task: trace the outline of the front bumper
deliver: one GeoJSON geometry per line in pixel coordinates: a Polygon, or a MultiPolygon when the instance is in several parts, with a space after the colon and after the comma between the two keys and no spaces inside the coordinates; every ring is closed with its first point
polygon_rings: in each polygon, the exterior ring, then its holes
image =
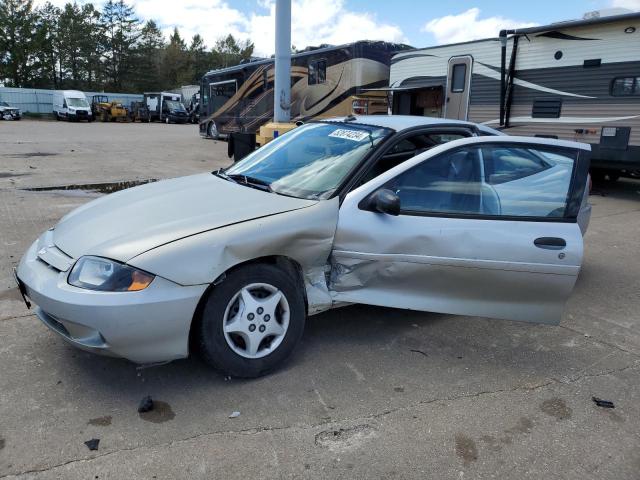
{"type": "Polygon", "coordinates": [[[187,123],[189,119],[189,115],[182,115],[170,114],[168,115],[170,122],[177,123],[187,123]]]}
{"type": "Polygon", "coordinates": [[[182,286],[157,276],[146,289],[136,292],[103,292],[87,290],[72,286],[67,283],[68,270],[61,270],[65,263],[72,265],[75,261],[67,256],[68,262],[60,259],[65,254],[52,245],[52,232],[48,231],[30,247],[19,264],[17,275],[24,286],[28,298],[37,305],[35,313],[46,326],[76,347],[95,353],[125,358],[137,363],[149,363],[167,361],[188,356],[188,338],[192,319],[198,303],[207,285],[182,286]],[[56,259],[48,264],[52,251],[56,259]]]}
{"type": "Polygon", "coordinates": [[[7,119],[18,120],[22,119],[22,115],[20,111],[16,110],[6,110],[1,112],[0,113],[0,117],[7,119]]]}

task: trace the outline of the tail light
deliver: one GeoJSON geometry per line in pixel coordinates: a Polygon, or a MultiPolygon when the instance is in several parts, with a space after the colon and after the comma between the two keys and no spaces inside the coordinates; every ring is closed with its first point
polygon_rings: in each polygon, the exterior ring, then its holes
{"type": "Polygon", "coordinates": [[[352,101],[352,113],[358,115],[367,115],[368,113],[368,100],[358,99],[356,99],[352,101]]]}

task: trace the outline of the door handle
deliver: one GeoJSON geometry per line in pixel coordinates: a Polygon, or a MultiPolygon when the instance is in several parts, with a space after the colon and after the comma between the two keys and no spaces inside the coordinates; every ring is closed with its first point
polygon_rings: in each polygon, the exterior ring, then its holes
{"type": "Polygon", "coordinates": [[[551,250],[563,250],[566,246],[566,242],[563,238],[553,237],[540,237],[534,240],[534,245],[539,248],[551,250]]]}

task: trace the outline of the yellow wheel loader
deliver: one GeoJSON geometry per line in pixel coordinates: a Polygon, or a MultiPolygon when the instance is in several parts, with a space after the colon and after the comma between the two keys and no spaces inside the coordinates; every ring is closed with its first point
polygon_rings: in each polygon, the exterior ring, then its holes
{"type": "Polygon", "coordinates": [[[109,101],[108,97],[104,95],[94,95],[92,98],[92,112],[95,119],[99,119],[103,122],[128,121],[129,119],[127,109],[118,101],[109,101]]]}

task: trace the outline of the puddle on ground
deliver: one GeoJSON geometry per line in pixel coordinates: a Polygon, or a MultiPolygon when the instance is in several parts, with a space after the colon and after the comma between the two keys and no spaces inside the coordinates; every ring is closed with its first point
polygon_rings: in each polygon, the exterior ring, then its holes
{"type": "Polygon", "coordinates": [[[112,417],[110,416],[102,416],[104,417],[99,417],[91,419],[88,422],[89,425],[98,426],[107,426],[111,425],[112,421],[112,417]]]}
{"type": "Polygon", "coordinates": [[[25,176],[31,175],[28,173],[23,173],[5,172],[0,172],[0,178],[8,178],[25,176]]]}
{"type": "Polygon", "coordinates": [[[35,187],[25,188],[21,190],[33,192],[46,192],[59,193],[72,196],[81,196],[90,193],[108,194],[127,189],[133,187],[150,183],[155,182],[159,179],[144,179],[142,180],[136,180],[102,183],[80,184],[75,184],[56,186],[35,187]]]}
{"type": "Polygon", "coordinates": [[[170,405],[164,401],[154,400],[153,403],[153,409],[149,411],[145,412],[140,412],[139,415],[141,419],[154,423],[162,423],[175,419],[175,414],[170,405]]]}
{"type": "Polygon", "coordinates": [[[27,153],[19,153],[3,154],[3,156],[11,158],[25,158],[42,157],[46,157],[59,155],[58,153],[42,152],[29,152],[27,153]]]}

